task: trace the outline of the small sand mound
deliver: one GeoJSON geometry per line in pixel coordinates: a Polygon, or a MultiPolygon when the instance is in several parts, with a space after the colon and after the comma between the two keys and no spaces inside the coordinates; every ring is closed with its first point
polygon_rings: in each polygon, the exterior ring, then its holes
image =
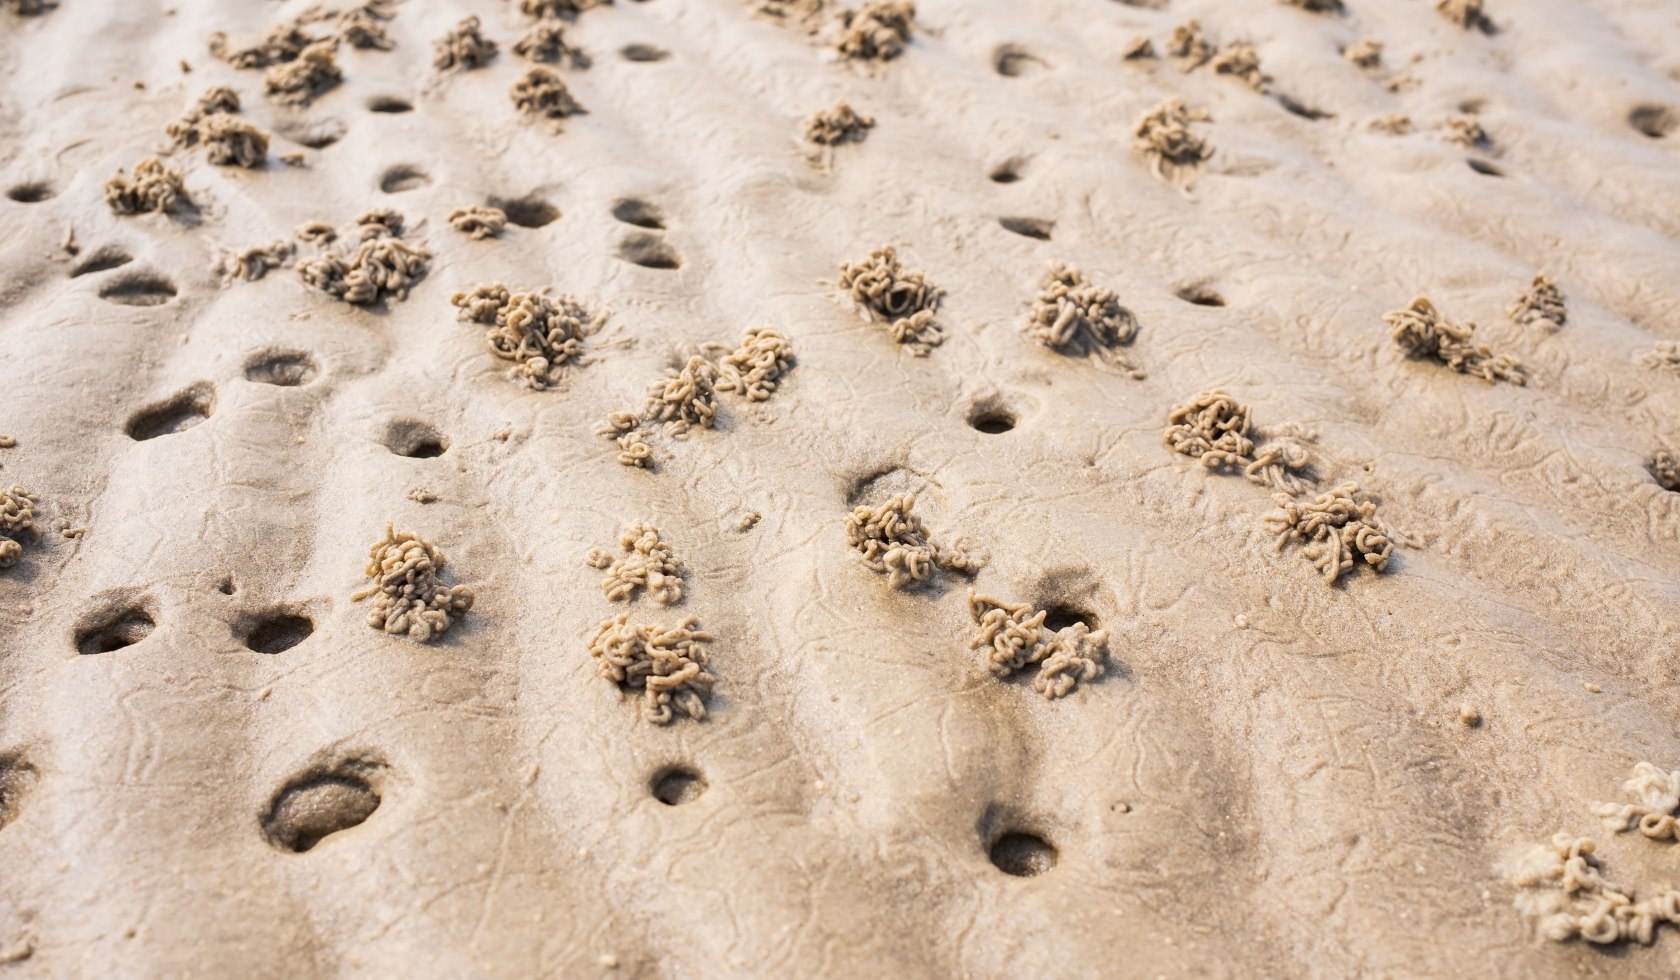
{"type": "Polygon", "coordinates": [[[1623,786],[1624,793],[1632,802],[1594,804],[1593,811],[1611,833],[1620,833],[1636,828],[1648,839],[1659,841],[1680,841],[1680,821],[1675,820],[1680,811],[1680,770],[1666,771],[1648,762],[1638,762],[1631,777],[1623,786]]]}
{"type": "Polygon", "coordinates": [[[499,50],[495,41],[483,36],[480,19],[476,16],[470,16],[465,18],[434,44],[434,68],[441,72],[472,69],[487,64],[499,50]]]}
{"type": "Polygon", "coordinates": [[[467,235],[475,241],[498,236],[505,228],[508,222],[507,214],[499,208],[487,206],[475,206],[453,210],[447,219],[454,230],[467,235]]]}
{"type": "Polygon", "coordinates": [[[270,67],[265,76],[265,92],[277,101],[285,105],[297,107],[307,106],[318,96],[341,82],[343,75],[336,61],[337,39],[331,39],[310,44],[295,59],[270,67]]]}
{"type": "Polygon", "coordinates": [[[1208,62],[1214,54],[1214,47],[1207,39],[1198,20],[1193,18],[1174,27],[1169,36],[1166,46],[1167,55],[1177,61],[1181,71],[1188,72],[1208,62]]]}
{"type": "Polygon", "coordinates": [[[674,369],[664,378],[654,382],[649,387],[643,417],[647,422],[664,422],[667,436],[678,439],[685,439],[692,426],[711,428],[715,423],[717,412],[715,389],[717,378],[717,368],[703,356],[691,355],[680,369],[674,369]]]}
{"type": "Polygon", "coordinates": [[[1204,108],[1187,108],[1181,100],[1175,97],[1168,99],[1144,115],[1134,127],[1134,147],[1149,160],[1152,172],[1159,178],[1181,187],[1188,187],[1193,181],[1202,164],[1212,156],[1212,148],[1189,128],[1192,123],[1210,119],[1204,108]]]}
{"type": "Polygon", "coordinates": [[[838,18],[838,30],[832,46],[846,60],[887,61],[901,56],[913,33],[915,4],[902,0],[872,0],[858,9],[841,11],[838,18]]]}
{"type": "Polygon", "coordinates": [[[1271,78],[1262,71],[1258,54],[1251,44],[1240,42],[1227,46],[1208,62],[1216,74],[1229,75],[1238,79],[1256,92],[1265,93],[1269,87],[1271,78]]]}
{"type": "Polygon", "coordinates": [[[146,158],[135,165],[132,176],[126,176],[121,170],[104,184],[104,199],[115,214],[132,215],[148,212],[168,213],[174,211],[179,203],[187,199],[182,172],[166,167],[157,156],[146,158]]]}
{"type": "Polygon", "coordinates": [[[323,249],[320,256],[298,263],[298,272],[305,285],[354,305],[369,305],[388,297],[405,300],[409,288],[426,273],[431,255],[423,246],[410,244],[399,238],[404,222],[400,214],[389,209],[377,209],[361,215],[356,224],[358,243],[350,253],[334,246],[338,237],[331,227],[320,222],[301,227],[295,235],[299,240],[323,249]]]}
{"type": "Polygon", "coordinates": [[[845,527],[849,545],[860,554],[865,565],[877,573],[889,575],[889,586],[893,588],[912,588],[928,580],[936,567],[967,575],[977,572],[985,561],[985,557],[967,549],[961,537],[943,548],[933,542],[925,525],[913,512],[915,494],[906,494],[889,499],[876,507],[858,506],[845,518],[845,527]]]}
{"type": "Polygon", "coordinates": [[[354,48],[366,50],[391,50],[395,46],[386,31],[384,22],[390,19],[392,14],[383,2],[375,2],[339,13],[336,23],[340,39],[354,48]]]}
{"type": "Polygon", "coordinates": [[[283,266],[294,255],[295,247],[290,241],[278,240],[266,245],[254,246],[219,256],[211,270],[224,282],[261,280],[270,271],[283,266]]]}
{"type": "Polygon", "coordinates": [[[545,19],[535,22],[514,45],[514,53],[524,59],[535,62],[557,63],[564,62],[575,68],[589,67],[589,59],[582,51],[569,45],[565,39],[564,26],[559,20],[545,19]]]}
{"type": "Polygon", "coordinates": [[[15,538],[34,527],[34,508],[39,504],[39,497],[14,484],[9,491],[0,491],[0,569],[12,567],[20,558],[24,550],[22,544],[15,538]]]}
{"type": "Polygon", "coordinates": [[[1376,504],[1358,497],[1359,485],[1348,481],[1309,502],[1301,502],[1284,493],[1273,495],[1280,511],[1265,518],[1265,523],[1276,535],[1276,548],[1280,551],[1291,542],[1300,545],[1304,556],[1311,560],[1328,585],[1334,585],[1341,575],[1354,569],[1356,556],[1379,573],[1385,569],[1393,547],[1386,530],[1376,518],[1376,504]]]}
{"type": "Polygon", "coordinates": [[[1486,149],[1492,146],[1492,139],[1475,115],[1460,114],[1449,117],[1441,123],[1437,131],[1440,138],[1452,143],[1469,148],[1479,148],[1486,149]]]}
{"type": "Polygon", "coordinates": [[[486,283],[452,295],[449,302],[458,308],[460,320],[486,325],[486,341],[495,357],[514,362],[508,377],[522,386],[541,391],[558,385],[564,365],[577,360],[585,335],[594,328],[594,317],[579,299],[569,295],[550,297],[540,290],[512,293],[500,283],[486,283]]]}
{"type": "Polygon", "coordinates": [[[1560,329],[1567,322],[1567,309],[1565,299],[1561,291],[1549,277],[1542,274],[1535,277],[1527,291],[1507,308],[1507,313],[1515,324],[1527,327],[1538,327],[1552,331],[1560,329]]]}
{"type": "Polygon", "coordinates": [[[776,390],[780,380],[791,368],[793,350],[791,342],[776,330],[767,327],[746,330],[739,348],[723,357],[719,363],[719,376],[715,386],[720,392],[738,392],[752,402],[767,400],[776,390]]]}
{"type": "Polygon", "coordinates": [[[551,70],[537,65],[526,71],[510,90],[510,96],[518,111],[528,116],[558,119],[581,113],[583,109],[572,97],[561,78],[551,70]]]}
{"type": "Polygon", "coordinates": [[[1428,299],[1419,297],[1407,309],[1386,314],[1383,319],[1392,327],[1391,336],[1395,343],[1411,357],[1433,358],[1457,372],[1476,376],[1490,383],[1504,380],[1520,386],[1526,383],[1523,366],[1515,359],[1505,355],[1494,355],[1487,346],[1471,343],[1474,323],[1457,324],[1443,317],[1428,299]]]}
{"type": "Polygon", "coordinates": [[[1013,604],[969,591],[968,610],[981,632],[969,643],[970,649],[985,650],[987,670],[995,677],[1005,678],[1030,665],[1038,664],[1039,670],[1031,685],[1047,699],[1054,700],[1068,695],[1082,682],[1093,680],[1103,673],[1108,634],[1106,630],[1091,631],[1084,622],[1077,622],[1051,634],[1043,625],[1047,612],[1025,604],[1013,604]]]}
{"type": "Polygon", "coordinates": [[[397,533],[389,523],[383,539],[370,548],[366,575],[371,585],[351,595],[352,602],[372,597],[374,602],[367,619],[368,625],[392,634],[406,634],[412,639],[425,643],[446,631],[471,608],[475,597],[467,586],[444,586],[437,575],[447,565],[444,555],[434,545],[411,533],[397,533]]]}
{"type": "Polygon", "coordinates": [[[842,100],[829,109],[818,111],[805,118],[802,125],[802,136],[805,141],[824,146],[831,146],[862,142],[875,124],[873,117],[857,113],[846,101],[842,100]]]}
{"type": "Polygon", "coordinates": [[[1439,0],[1436,6],[1437,11],[1449,21],[1463,28],[1478,30],[1491,33],[1494,26],[1486,15],[1484,0],[1439,0]]]}
{"type": "Polygon", "coordinates": [[[1376,70],[1381,68],[1382,60],[1383,44],[1379,41],[1372,39],[1362,39],[1344,48],[1343,53],[1344,58],[1351,63],[1365,70],[1376,70]]]}
{"type": "Polygon", "coordinates": [[[584,561],[591,567],[607,570],[600,587],[611,602],[632,600],[638,590],[644,590],[663,606],[680,602],[683,597],[683,563],[674,553],[669,545],[661,541],[659,528],[649,523],[637,522],[626,527],[618,540],[624,554],[618,557],[602,548],[592,548],[584,561]]]}
{"type": "Polygon", "coordinates": [[[1093,286],[1077,268],[1061,263],[1053,263],[1041,281],[1040,289],[1026,327],[1028,335],[1040,344],[1057,352],[1074,356],[1099,355],[1130,371],[1136,367],[1117,350],[1135,340],[1139,327],[1132,312],[1120,303],[1114,290],[1093,286]]]}
{"type": "Polygon", "coordinates": [[[870,320],[890,324],[896,342],[908,348],[914,356],[926,356],[930,350],[943,342],[944,332],[932,321],[941,296],[940,290],[928,282],[923,272],[906,272],[901,266],[894,247],[889,245],[873,250],[866,259],[856,263],[842,263],[839,267],[838,287],[847,292],[854,306],[870,320]]]}
{"type": "Polygon", "coordinates": [[[678,713],[699,721],[706,718],[705,702],[715,685],[715,677],[705,670],[709,658],[704,646],[713,636],[697,629],[698,619],[690,616],[674,629],[630,623],[628,612],[602,622],[590,644],[590,655],[596,660],[601,677],[616,683],[622,692],[642,690],[642,718],[655,725],[670,724],[678,713]]]}

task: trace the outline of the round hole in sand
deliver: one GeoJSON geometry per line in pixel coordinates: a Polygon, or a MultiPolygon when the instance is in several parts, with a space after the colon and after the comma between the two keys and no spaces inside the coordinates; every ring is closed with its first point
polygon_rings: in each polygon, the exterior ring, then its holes
{"type": "Polygon", "coordinates": [[[166,304],[177,295],[177,287],[168,277],[154,271],[144,270],[117,277],[102,284],[97,291],[98,296],[108,302],[119,305],[148,307],[166,304]]]}
{"type": "Polygon", "coordinates": [[[1001,835],[990,847],[989,856],[995,867],[1007,874],[1018,877],[1032,877],[1046,873],[1056,865],[1058,858],[1057,849],[1041,835],[1025,831],[1010,831],[1001,835]]]}
{"type": "Polygon", "coordinates": [[[622,198],[613,203],[612,216],[618,221],[646,229],[661,230],[665,228],[665,221],[658,207],[646,201],[634,198],[622,198]]]}
{"type": "Polygon", "coordinates": [[[1012,157],[993,167],[989,174],[989,179],[994,182],[1002,184],[1014,183],[1022,178],[1024,168],[1027,160],[1022,157],[1012,157]]]}
{"type": "Polygon", "coordinates": [[[1017,420],[1015,413],[1006,407],[991,402],[977,406],[971,413],[968,420],[971,427],[980,432],[987,434],[1004,434],[1016,428],[1017,420]]]}
{"type": "Polygon", "coordinates": [[[1097,617],[1077,607],[1057,604],[1047,608],[1043,627],[1052,632],[1058,632],[1062,629],[1081,623],[1091,630],[1097,629],[1097,617]]]}
{"type": "Polygon", "coordinates": [[[397,114],[410,112],[413,108],[412,103],[404,99],[393,96],[377,96],[370,99],[367,103],[367,107],[371,112],[386,114],[397,114]]]}
{"type": "Polygon", "coordinates": [[[306,384],[316,376],[318,368],[308,353],[297,351],[264,351],[247,361],[245,372],[247,380],[257,383],[287,387],[300,386],[306,384]]]}
{"type": "Polygon", "coordinates": [[[266,613],[250,618],[235,628],[246,648],[258,653],[277,654],[293,648],[309,637],[314,632],[314,623],[307,616],[291,611],[280,610],[266,613]]]}
{"type": "Polygon", "coordinates": [[[661,48],[652,45],[636,43],[627,45],[620,49],[620,55],[627,61],[642,63],[660,62],[669,56],[669,52],[661,48]]]}
{"type": "Polygon", "coordinates": [[[232,577],[222,579],[224,580],[218,585],[218,591],[222,594],[228,596],[234,595],[237,589],[232,577]]]}
{"type": "Polygon", "coordinates": [[[628,235],[621,240],[617,249],[618,257],[642,267],[660,270],[674,270],[680,268],[681,262],[675,250],[659,236],[649,231],[638,231],[628,235]]]}
{"type": "Polygon", "coordinates": [[[393,454],[410,458],[436,458],[448,450],[449,442],[437,429],[428,423],[411,419],[391,421],[387,426],[383,442],[393,454]]]}
{"type": "Polygon", "coordinates": [[[94,655],[114,652],[139,643],[152,633],[157,625],[153,616],[143,605],[133,604],[103,610],[87,617],[74,634],[74,644],[82,655],[94,655]]]}
{"type": "Polygon", "coordinates": [[[1025,217],[999,217],[999,224],[1006,230],[1019,235],[1041,241],[1050,241],[1055,222],[1049,220],[1025,217]]]}
{"type": "Polygon", "coordinates": [[[295,776],[275,795],[261,821],[263,836],[277,849],[294,853],[308,852],[327,837],[358,826],[370,818],[382,803],[381,794],[367,776],[376,776],[385,769],[382,764],[353,760],[328,769],[317,769],[295,776]]]}
{"type": "Polygon", "coordinates": [[[6,193],[10,200],[21,203],[39,203],[53,198],[56,193],[52,185],[44,181],[34,181],[16,185],[8,189],[6,193]]]}
{"type": "Polygon", "coordinates": [[[1663,139],[1680,126],[1680,114],[1673,107],[1661,104],[1648,103],[1636,106],[1629,113],[1627,119],[1630,126],[1645,136],[1652,139],[1663,139]]]}
{"type": "Polygon", "coordinates": [[[553,204],[534,194],[515,199],[493,197],[489,201],[490,206],[502,210],[510,222],[520,227],[529,228],[540,228],[560,218],[561,213],[553,204]]]}
{"type": "Polygon", "coordinates": [[[1226,305],[1224,298],[1207,283],[1194,283],[1181,286],[1175,290],[1175,294],[1178,298],[1194,305],[1209,307],[1222,307],[1226,305]]]}
{"type": "Polygon", "coordinates": [[[1468,158],[1466,162],[1471,170],[1482,175],[1496,177],[1505,177],[1504,171],[1491,163],[1477,158],[1468,158]]]}
{"type": "Polygon", "coordinates": [[[695,769],[682,765],[666,766],[656,772],[650,781],[650,791],[653,797],[669,807],[691,802],[703,795],[707,788],[706,779],[695,769]]]}
{"type": "Polygon", "coordinates": [[[1017,45],[1007,44],[995,49],[993,56],[993,65],[998,74],[1007,77],[1019,77],[1045,67],[1045,63],[1039,58],[1017,45]]]}
{"type": "Polygon", "coordinates": [[[432,183],[432,177],[423,170],[413,165],[401,164],[389,168],[381,177],[379,185],[381,191],[388,194],[396,194],[418,189],[432,183]]]}
{"type": "Polygon", "coordinates": [[[133,414],[125,425],[125,432],[136,441],[145,441],[185,431],[198,425],[210,418],[215,408],[216,400],[214,387],[208,382],[200,382],[162,401],[146,407],[133,414]]]}

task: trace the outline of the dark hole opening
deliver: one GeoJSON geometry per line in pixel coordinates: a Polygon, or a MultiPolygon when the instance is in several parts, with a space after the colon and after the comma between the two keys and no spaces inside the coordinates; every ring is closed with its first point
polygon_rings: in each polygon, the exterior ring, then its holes
{"type": "Polygon", "coordinates": [[[284,613],[266,617],[253,623],[245,634],[244,643],[251,651],[267,654],[278,654],[296,646],[312,634],[314,627],[313,622],[305,616],[289,613],[284,613]]]}
{"type": "Polygon", "coordinates": [[[1030,877],[1042,874],[1052,869],[1058,861],[1057,849],[1041,836],[1029,832],[1015,831],[1001,835],[991,846],[989,858],[997,868],[1007,874],[1019,877],[1030,877]]]}
{"type": "Polygon", "coordinates": [[[653,796],[662,803],[669,806],[676,806],[693,801],[703,794],[708,786],[699,772],[686,766],[671,766],[658,771],[650,782],[650,789],[653,796]]]}
{"type": "Polygon", "coordinates": [[[155,628],[155,621],[147,611],[138,607],[132,607],[118,612],[78,631],[75,642],[79,652],[84,655],[93,655],[113,652],[135,644],[146,638],[155,628]]]}
{"type": "Polygon", "coordinates": [[[1180,288],[1175,292],[1179,298],[1194,305],[1209,307],[1225,307],[1225,301],[1223,297],[1206,284],[1192,284],[1180,288]]]}
{"type": "Polygon", "coordinates": [[[999,217],[999,224],[1005,229],[1016,234],[1042,241],[1050,241],[1055,222],[1049,220],[1018,217],[999,217]]]}
{"type": "Polygon", "coordinates": [[[367,106],[370,111],[377,113],[393,114],[411,112],[413,108],[411,103],[401,98],[390,96],[378,96],[369,100],[367,106]]]}
{"type": "Polygon", "coordinates": [[[528,228],[540,228],[561,217],[561,213],[554,205],[539,197],[529,195],[518,199],[491,198],[489,202],[490,206],[501,209],[513,225],[528,228]]]}
{"type": "Polygon", "coordinates": [[[1468,158],[1467,164],[1471,170],[1479,174],[1495,177],[1504,177],[1504,173],[1501,169],[1486,161],[1475,158],[1468,158]]]}
{"type": "Polygon", "coordinates": [[[1096,616],[1074,607],[1059,605],[1055,605],[1047,610],[1043,626],[1047,631],[1056,632],[1082,622],[1089,629],[1095,630],[1097,623],[1096,616]]]}
{"type": "Polygon", "coordinates": [[[665,223],[661,212],[657,207],[645,201],[633,198],[619,199],[612,208],[612,216],[619,221],[636,226],[649,229],[660,230],[665,228],[665,223]]]}
{"type": "Polygon", "coordinates": [[[428,423],[410,420],[398,420],[388,425],[384,442],[391,452],[404,457],[425,459],[438,457],[448,450],[448,440],[428,423]]]}
{"type": "Polygon", "coordinates": [[[13,186],[7,192],[7,198],[20,203],[39,203],[55,197],[55,191],[51,184],[44,182],[30,182],[13,186]]]}

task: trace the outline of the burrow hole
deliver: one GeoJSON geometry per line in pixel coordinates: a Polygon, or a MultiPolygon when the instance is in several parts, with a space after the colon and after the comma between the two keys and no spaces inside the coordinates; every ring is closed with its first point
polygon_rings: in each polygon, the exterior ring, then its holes
{"type": "Polygon", "coordinates": [[[39,203],[53,198],[56,192],[52,184],[44,181],[33,181],[12,186],[6,193],[10,200],[21,203],[39,203]]]}
{"type": "Polygon", "coordinates": [[[1082,623],[1090,630],[1096,630],[1098,621],[1096,616],[1077,607],[1061,604],[1053,604],[1046,611],[1043,627],[1050,632],[1058,632],[1062,629],[1082,623]]]}
{"type": "Polygon", "coordinates": [[[407,100],[393,96],[377,96],[370,99],[367,103],[367,107],[371,112],[386,114],[397,114],[411,112],[414,106],[407,100]]]}
{"type": "Polygon", "coordinates": [[[314,622],[307,616],[293,610],[274,610],[247,619],[236,625],[236,633],[248,649],[263,654],[279,654],[300,644],[314,632],[314,622]]]}
{"type": "Polygon", "coordinates": [[[995,867],[1007,874],[1018,877],[1032,877],[1046,873],[1056,865],[1058,858],[1057,849],[1040,834],[1022,830],[1014,830],[1003,833],[989,847],[989,857],[995,867]]]}
{"type": "Polygon", "coordinates": [[[626,60],[633,62],[646,63],[662,61],[670,55],[666,50],[652,45],[636,43],[627,45],[620,49],[620,55],[626,60]]]}
{"type": "Polygon", "coordinates": [[[1670,106],[1659,104],[1642,104],[1629,111],[1628,122],[1632,128],[1651,139],[1663,139],[1680,126],[1680,113],[1670,106]]]}
{"type": "Polygon", "coordinates": [[[503,211],[511,223],[523,228],[537,228],[542,227],[558,219],[562,214],[554,205],[539,196],[532,194],[517,198],[507,198],[493,197],[488,201],[489,205],[503,211]]]}
{"type": "Polygon", "coordinates": [[[970,412],[968,420],[970,426],[981,433],[990,434],[1002,434],[1013,430],[1016,426],[1018,419],[1014,411],[1004,405],[989,401],[976,405],[970,412]]]}
{"type": "Polygon", "coordinates": [[[139,643],[154,631],[156,624],[153,614],[142,604],[128,604],[105,609],[89,616],[75,632],[74,641],[80,654],[91,655],[110,653],[139,643]]]}
{"type": "Polygon", "coordinates": [[[660,802],[669,806],[675,806],[691,802],[703,795],[707,788],[707,782],[698,770],[684,765],[671,765],[658,770],[650,780],[650,793],[660,802]]]}
{"type": "Polygon", "coordinates": [[[248,361],[245,368],[245,377],[251,382],[287,387],[305,385],[317,375],[318,367],[308,353],[296,351],[265,351],[257,354],[248,361]]]}
{"type": "Polygon", "coordinates": [[[74,266],[70,274],[71,278],[107,271],[123,266],[132,261],[132,256],[122,248],[108,244],[96,250],[74,266]]]}
{"type": "Polygon", "coordinates": [[[1042,219],[1019,217],[999,217],[999,223],[1004,229],[1019,235],[1041,241],[1050,241],[1054,225],[1053,221],[1042,219]]]}
{"type": "Polygon", "coordinates": [[[377,778],[385,767],[379,763],[352,759],[332,767],[311,770],[294,777],[275,795],[261,821],[263,835],[275,848],[295,853],[308,852],[327,837],[363,824],[377,809],[383,800],[370,778],[377,778]]]}
{"type": "Polygon", "coordinates": [[[320,119],[294,122],[281,125],[277,129],[280,135],[310,149],[323,149],[339,141],[347,134],[348,126],[343,120],[333,117],[325,117],[320,119]]]}
{"type": "Polygon", "coordinates": [[[1008,77],[1019,77],[1047,67],[1044,61],[1017,45],[1007,44],[996,49],[993,55],[993,65],[998,74],[1008,77]]]}
{"type": "Polygon", "coordinates": [[[1014,183],[1022,178],[1027,159],[1018,156],[1009,158],[993,168],[989,174],[989,179],[996,183],[1005,184],[1014,183]]]}
{"type": "Polygon", "coordinates": [[[615,202],[612,208],[612,215],[616,220],[646,229],[661,230],[665,228],[665,221],[659,208],[651,203],[635,198],[622,198],[615,202]]]}
{"type": "Polygon", "coordinates": [[[126,424],[125,431],[135,441],[144,441],[181,432],[200,424],[211,416],[215,406],[215,391],[207,381],[192,386],[164,401],[145,408],[134,414],[126,424]]]}
{"type": "Polygon", "coordinates": [[[1285,94],[1279,93],[1277,97],[1279,103],[1288,112],[1298,117],[1311,121],[1317,121],[1335,117],[1334,114],[1303,103],[1292,97],[1285,94]]]}
{"type": "Polygon", "coordinates": [[[236,584],[230,576],[222,580],[218,587],[218,591],[225,596],[231,596],[235,594],[237,590],[236,584]]]}
{"type": "Polygon", "coordinates": [[[449,442],[434,426],[423,421],[405,419],[391,421],[387,426],[383,442],[393,454],[410,458],[436,458],[448,450],[449,442]]]}
{"type": "Polygon", "coordinates": [[[1477,158],[1468,158],[1466,162],[1469,168],[1476,173],[1487,176],[1498,177],[1506,176],[1504,171],[1490,162],[1477,158]]]}
{"type": "Polygon", "coordinates": [[[381,177],[379,185],[381,191],[390,194],[401,193],[421,188],[432,183],[432,177],[423,170],[415,166],[407,164],[401,164],[389,168],[381,177]]]}
{"type": "Polygon", "coordinates": [[[681,266],[680,259],[674,249],[659,236],[650,232],[643,231],[630,234],[620,241],[617,251],[619,257],[638,266],[661,270],[675,270],[681,266]]]}
{"type": "Polygon", "coordinates": [[[1175,294],[1178,298],[1194,305],[1209,307],[1222,307],[1226,305],[1225,300],[1222,295],[1212,288],[1210,284],[1203,282],[1199,282],[1180,286],[1175,290],[1175,294]]]}
{"type": "Polygon", "coordinates": [[[120,305],[149,307],[165,304],[177,295],[177,287],[170,279],[154,271],[138,271],[102,284],[97,294],[101,299],[120,305]]]}

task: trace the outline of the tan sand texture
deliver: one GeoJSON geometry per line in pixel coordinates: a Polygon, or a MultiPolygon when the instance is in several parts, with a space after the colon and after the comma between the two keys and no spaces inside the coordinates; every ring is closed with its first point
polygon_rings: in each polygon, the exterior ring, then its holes
{"type": "Polygon", "coordinates": [[[1680,8],[1665,0],[379,0],[2,0],[0,44],[0,977],[1665,977],[1680,974],[1680,659],[1680,8]]]}

